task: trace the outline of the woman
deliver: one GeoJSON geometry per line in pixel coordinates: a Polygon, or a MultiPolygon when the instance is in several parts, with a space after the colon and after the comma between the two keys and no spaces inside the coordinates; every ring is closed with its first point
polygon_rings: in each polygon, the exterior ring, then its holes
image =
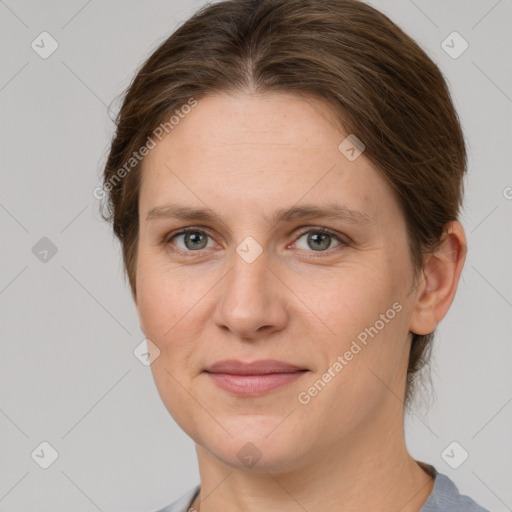
{"type": "Polygon", "coordinates": [[[466,254],[466,238],[458,219],[466,157],[463,133],[441,72],[417,44],[383,14],[356,0],[244,0],[221,2],[203,8],[177,30],[147,60],[128,89],[117,122],[117,130],[104,171],[104,191],[109,193],[109,218],[122,245],[125,268],[148,347],[153,375],[162,401],[174,419],[196,443],[201,484],[163,511],[276,510],[483,511],[472,499],[460,495],[453,482],[430,465],[412,459],[404,440],[404,412],[413,398],[415,375],[426,364],[434,330],[453,302],[466,254]]]}

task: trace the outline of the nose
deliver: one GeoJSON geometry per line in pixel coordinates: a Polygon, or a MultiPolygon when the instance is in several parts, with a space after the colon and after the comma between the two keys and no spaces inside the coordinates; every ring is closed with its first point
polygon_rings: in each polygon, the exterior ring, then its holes
{"type": "Polygon", "coordinates": [[[289,313],[286,307],[286,299],[289,292],[282,279],[268,265],[268,260],[264,252],[254,261],[250,262],[246,261],[236,253],[233,254],[233,265],[218,290],[219,296],[215,310],[214,320],[217,326],[239,338],[255,341],[260,338],[268,336],[283,329],[287,323],[289,313]]]}

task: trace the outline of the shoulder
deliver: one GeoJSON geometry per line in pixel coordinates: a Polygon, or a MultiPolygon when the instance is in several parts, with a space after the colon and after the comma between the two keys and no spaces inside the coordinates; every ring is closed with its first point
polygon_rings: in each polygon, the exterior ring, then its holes
{"type": "Polygon", "coordinates": [[[176,501],[165,507],[155,512],[188,512],[200,489],[199,485],[189,491],[176,501]]]}
{"type": "Polygon", "coordinates": [[[478,504],[468,496],[461,494],[453,481],[447,476],[438,472],[433,466],[430,466],[432,472],[435,477],[434,486],[427,500],[419,512],[490,512],[478,504]]]}

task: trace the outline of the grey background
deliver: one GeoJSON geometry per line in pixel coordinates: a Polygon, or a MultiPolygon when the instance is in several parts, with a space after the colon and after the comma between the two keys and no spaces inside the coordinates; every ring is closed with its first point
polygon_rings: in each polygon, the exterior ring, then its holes
{"type": "MultiPolygon", "coordinates": [[[[176,425],[160,401],[149,370],[134,357],[133,350],[143,339],[131,296],[122,275],[120,252],[107,224],[100,220],[97,200],[92,196],[114,127],[106,108],[128,86],[133,73],[153,49],[203,2],[167,1],[0,1],[1,65],[0,81],[2,185],[0,189],[0,216],[2,229],[0,291],[1,318],[0,393],[0,511],[152,511],[178,498],[199,482],[193,442],[176,425]],[[49,58],[43,60],[30,46],[43,30],[49,32],[60,46],[49,58]],[[30,455],[45,440],[60,454],[48,469],[39,468],[30,455]],[[42,262],[31,250],[45,236],[58,250],[42,262]]],[[[433,382],[435,394],[430,407],[420,407],[406,419],[408,445],[414,457],[432,464],[455,481],[459,489],[493,511],[512,510],[512,452],[510,438],[512,420],[511,351],[512,309],[510,216],[512,207],[511,145],[512,77],[510,61],[512,0],[441,1],[371,1],[414,37],[441,68],[451,87],[466,135],[470,157],[464,211],[461,218],[468,237],[469,253],[455,302],[439,328],[434,350],[433,382]],[[470,46],[457,60],[449,56],[440,45],[451,32],[458,31],[470,46]],[[440,454],[455,440],[470,454],[458,469],[451,469],[440,454]]]]}

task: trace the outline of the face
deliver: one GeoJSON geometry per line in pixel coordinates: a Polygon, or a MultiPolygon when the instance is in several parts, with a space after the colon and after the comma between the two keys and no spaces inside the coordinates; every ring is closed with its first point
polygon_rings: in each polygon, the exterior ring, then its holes
{"type": "Polygon", "coordinates": [[[327,106],[320,100],[282,93],[261,96],[240,93],[211,95],[203,98],[145,158],[139,202],[140,230],[136,276],[136,303],[143,331],[160,352],[151,367],[158,391],[168,411],[201,448],[234,468],[249,464],[247,456],[258,460],[258,467],[268,470],[309,463],[338,449],[350,450],[362,438],[367,446],[382,439],[382,425],[401,424],[401,404],[395,395],[403,396],[410,338],[409,329],[416,295],[411,292],[413,272],[408,249],[405,220],[393,192],[364,153],[355,159],[349,141],[338,147],[348,135],[337,128],[327,106]],[[333,210],[336,214],[321,215],[321,210],[333,210]]]}

